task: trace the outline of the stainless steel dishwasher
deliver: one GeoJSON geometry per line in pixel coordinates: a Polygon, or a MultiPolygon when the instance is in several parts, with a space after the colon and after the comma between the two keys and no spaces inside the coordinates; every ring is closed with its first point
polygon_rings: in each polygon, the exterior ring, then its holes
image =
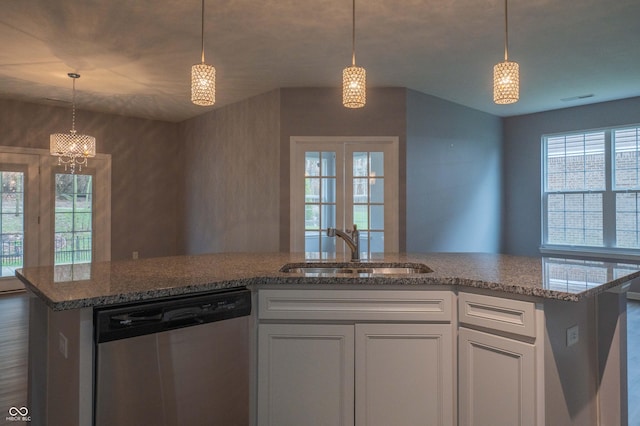
{"type": "Polygon", "coordinates": [[[189,425],[244,426],[249,424],[249,316],[251,309],[250,290],[242,289],[96,310],[94,315],[96,352],[95,426],[137,426],[142,425],[185,426],[189,425]]]}

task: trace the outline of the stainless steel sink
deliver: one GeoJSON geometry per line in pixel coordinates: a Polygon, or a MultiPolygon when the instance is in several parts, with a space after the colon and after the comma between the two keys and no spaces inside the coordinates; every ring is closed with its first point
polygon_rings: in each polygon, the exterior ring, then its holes
{"type": "Polygon", "coordinates": [[[306,264],[288,264],[283,266],[279,271],[294,274],[302,274],[306,276],[362,276],[385,275],[401,275],[422,274],[434,272],[424,264],[372,264],[368,263],[358,264],[334,264],[308,263],[306,264]]]}

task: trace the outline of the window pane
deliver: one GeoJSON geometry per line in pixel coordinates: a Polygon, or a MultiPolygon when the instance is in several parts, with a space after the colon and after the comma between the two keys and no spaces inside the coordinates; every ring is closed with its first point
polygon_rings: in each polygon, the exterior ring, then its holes
{"type": "Polygon", "coordinates": [[[321,205],[320,211],[321,213],[321,222],[320,220],[321,225],[320,229],[326,231],[327,228],[332,227],[332,228],[336,227],[336,208],[335,204],[327,204],[325,205],[321,205]]]}
{"type": "Polygon", "coordinates": [[[368,203],[368,180],[370,179],[364,178],[354,178],[353,181],[353,201],[356,203],[368,203]]]}
{"type": "Polygon", "coordinates": [[[547,206],[547,243],[552,244],[588,246],[603,246],[603,233],[602,194],[598,193],[594,194],[549,194],[547,206]]]}
{"type": "Polygon", "coordinates": [[[320,152],[305,152],[305,176],[320,176],[320,152]]]}
{"type": "Polygon", "coordinates": [[[366,152],[353,152],[353,176],[369,176],[369,170],[368,153],[366,152]]]}
{"type": "Polygon", "coordinates": [[[630,128],[628,129],[620,129],[613,132],[613,139],[615,155],[614,166],[614,184],[615,189],[636,189],[640,188],[639,173],[639,163],[638,159],[640,155],[639,145],[640,133],[640,128],[630,128]]]}
{"type": "Polygon", "coordinates": [[[381,177],[384,176],[384,152],[370,152],[370,176],[377,176],[381,177]]]}
{"type": "Polygon", "coordinates": [[[370,225],[370,229],[379,230],[384,230],[384,206],[380,205],[370,205],[370,219],[371,223],[370,225]]]}
{"type": "Polygon", "coordinates": [[[4,277],[9,276],[15,276],[15,270],[23,267],[24,260],[23,256],[24,226],[24,174],[20,172],[6,171],[0,171],[0,180],[2,184],[0,196],[0,231],[2,246],[1,259],[2,257],[2,267],[0,276],[4,277]]]}
{"type": "Polygon", "coordinates": [[[310,229],[316,229],[316,230],[320,228],[320,220],[319,205],[313,205],[307,204],[309,205],[305,205],[305,229],[309,230],[310,229]]]}
{"type": "Polygon", "coordinates": [[[321,164],[321,176],[336,176],[336,156],[335,152],[331,151],[329,152],[321,152],[322,159],[321,164]]]}
{"type": "Polygon", "coordinates": [[[638,224],[640,217],[638,209],[639,193],[618,193],[616,196],[616,246],[623,248],[640,248],[639,235],[639,228],[638,224]]]}
{"type": "Polygon", "coordinates": [[[369,229],[368,222],[369,224],[368,211],[368,205],[353,205],[354,212],[354,222],[357,226],[359,230],[365,230],[369,229]]]}
{"type": "Polygon", "coordinates": [[[305,203],[315,203],[319,202],[320,192],[320,178],[305,178],[305,203]]]}
{"type": "Polygon", "coordinates": [[[54,264],[84,263],[91,262],[92,256],[92,176],[75,174],[55,174],[55,207],[54,264]]]}
{"type": "Polygon", "coordinates": [[[321,181],[321,197],[320,201],[324,203],[336,203],[336,178],[323,178],[321,181]]]}
{"type": "Polygon", "coordinates": [[[384,253],[384,232],[369,232],[369,248],[372,253],[384,253]]]}
{"type": "Polygon", "coordinates": [[[546,154],[545,187],[547,191],[572,191],[605,190],[605,136],[603,131],[590,133],[550,137],[546,139],[546,154]]]}
{"type": "Polygon", "coordinates": [[[384,178],[376,177],[369,179],[370,189],[370,202],[375,203],[384,203],[384,178]]]}

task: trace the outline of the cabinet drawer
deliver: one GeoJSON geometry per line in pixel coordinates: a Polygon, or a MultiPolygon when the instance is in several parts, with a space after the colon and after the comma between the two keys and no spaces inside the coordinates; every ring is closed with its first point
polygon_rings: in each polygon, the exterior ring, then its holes
{"type": "Polygon", "coordinates": [[[258,319],[349,320],[414,321],[428,321],[451,322],[453,313],[452,307],[453,301],[452,291],[416,291],[376,290],[293,290],[265,289],[258,291],[258,319]]]}
{"type": "Polygon", "coordinates": [[[464,324],[473,325],[486,328],[535,338],[535,303],[529,302],[461,292],[458,297],[458,307],[459,323],[464,324]]]}

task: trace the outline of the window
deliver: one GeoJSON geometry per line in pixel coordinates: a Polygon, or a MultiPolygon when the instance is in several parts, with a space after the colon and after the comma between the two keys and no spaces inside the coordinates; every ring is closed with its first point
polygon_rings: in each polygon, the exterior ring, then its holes
{"type": "Polygon", "coordinates": [[[24,183],[25,172],[9,171],[5,168],[0,170],[0,180],[1,184],[0,193],[0,230],[2,249],[0,256],[2,260],[1,277],[14,277],[16,269],[22,268],[24,264],[24,183]]]}
{"type": "Polygon", "coordinates": [[[92,219],[93,204],[92,199],[92,175],[71,174],[55,173],[55,200],[54,265],[66,264],[89,263],[92,259],[92,238],[93,234],[92,219]]]}
{"type": "Polygon", "coordinates": [[[0,278],[0,293],[24,288],[22,284],[15,276],[15,269],[34,266],[82,263],[109,260],[110,252],[111,159],[109,155],[99,154],[80,173],[73,175],[62,172],[63,168],[57,165],[57,159],[51,156],[48,150],[0,146],[0,233],[2,250],[0,256],[2,263],[0,278]]]}
{"type": "Polygon", "coordinates": [[[602,252],[606,251],[621,252],[640,248],[640,163],[640,126],[629,127],[547,136],[543,137],[543,237],[543,247],[553,247],[602,252]]]}

